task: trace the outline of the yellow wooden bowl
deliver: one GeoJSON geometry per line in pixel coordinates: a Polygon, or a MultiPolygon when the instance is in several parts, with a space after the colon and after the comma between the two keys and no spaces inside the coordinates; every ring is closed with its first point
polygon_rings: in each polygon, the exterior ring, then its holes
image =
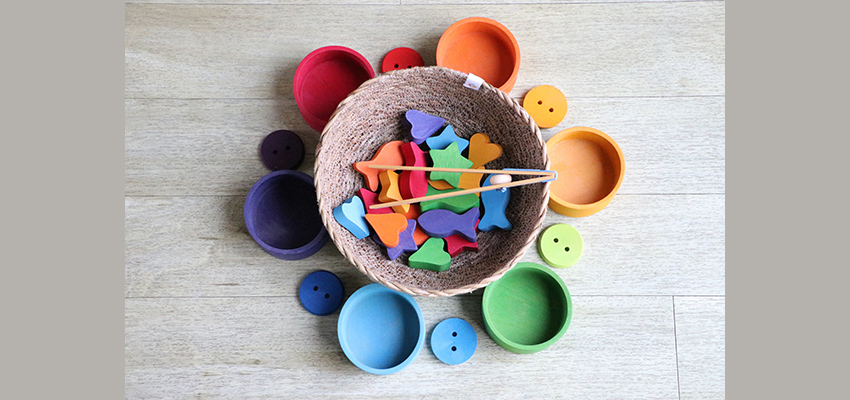
{"type": "Polygon", "coordinates": [[[561,214],[572,217],[585,217],[599,212],[610,203],[623,181],[625,168],[623,153],[615,141],[608,135],[596,129],[585,127],[574,127],[559,132],[547,141],[546,145],[551,161],[551,169],[557,171],[559,177],[551,185],[549,201],[549,208],[561,214]]]}

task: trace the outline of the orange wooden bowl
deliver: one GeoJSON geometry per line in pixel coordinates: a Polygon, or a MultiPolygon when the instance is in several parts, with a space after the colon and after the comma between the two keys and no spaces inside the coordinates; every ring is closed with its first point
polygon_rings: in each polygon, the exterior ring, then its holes
{"type": "Polygon", "coordinates": [[[439,40],[436,52],[437,65],[466,73],[471,73],[480,77],[490,84],[507,93],[512,90],[516,81],[520,63],[520,53],[519,46],[514,36],[505,26],[494,20],[482,17],[470,17],[456,22],[446,29],[439,40]]]}
{"type": "Polygon", "coordinates": [[[551,160],[551,169],[557,171],[559,177],[550,186],[549,208],[561,214],[572,217],[584,217],[599,212],[609,204],[622,183],[624,176],[624,158],[621,149],[611,137],[596,129],[585,127],[574,127],[559,132],[547,141],[547,151],[551,160]]]}

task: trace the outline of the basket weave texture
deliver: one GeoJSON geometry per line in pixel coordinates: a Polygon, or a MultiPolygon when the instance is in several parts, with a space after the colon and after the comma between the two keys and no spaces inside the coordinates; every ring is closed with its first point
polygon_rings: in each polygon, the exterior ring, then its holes
{"type": "Polygon", "coordinates": [[[391,262],[379,246],[370,239],[358,240],[334,219],[332,210],[365,186],[365,180],[352,167],[353,163],[371,159],[378,148],[385,143],[394,140],[409,141],[409,130],[403,123],[405,111],[415,109],[441,117],[454,127],[457,135],[466,138],[480,131],[488,134],[492,142],[503,146],[503,155],[485,166],[490,169],[513,168],[549,169],[549,159],[538,127],[522,107],[508,95],[486,83],[477,90],[463,87],[467,74],[440,67],[419,67],[392,72],[365,82],[340,103],[322,133],[314,167],[316,192],[321,216],[333,242],[347,259],[372,280],[395,290],[415,295],[448,296],[470,292],[498,279],[517,263],[535,241],[547,209],[549,183],[526,185],[512,188],[506,215],[513,225],[512,231],[478,232],[478,252],[465,251],[451,260],[451,268],[442,272],[409,268],[406,254],[391,262]]]}

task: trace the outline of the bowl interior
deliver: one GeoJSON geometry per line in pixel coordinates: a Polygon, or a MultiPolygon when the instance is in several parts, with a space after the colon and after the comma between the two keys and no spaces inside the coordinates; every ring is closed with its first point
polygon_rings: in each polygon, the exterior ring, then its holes
{"type": "Polygon", "coordinates": [[[558,172],[558,179],[552,183],[550,196],[554,199],[578,205],[592,204],[601,201],[614,192],[617,188],[621,180],[623,168],[618,150],[609,140],[590,130],[574,130],[563,135],[554,135],[547,145],[548,151],[552,159],[552,168],[558,172]]]}
{"type": "Polygon", "coordinates": [[[308,244],[318,236],[323,228],[322,222],[315,199],[315,189],[312,184],[293,174],[278,174],[269,177],[260,183],[246,200],[246,209],[249,210],[248,219],[254,235],[262,242],[277,249],[296,249],[308,244]]]}
{"type": "Polygon", "coordinates": [[[419,309],[408,295],[393,291],[376,284],[371,284],[359,290],[347,301],[341,314],[339,324],[339,333],[344,352],[355,365],[371,372],[377,372],[398,367],[415,357],[424,342],[424,327],[419,309]]]}
{"type": "Polygon", "coordinates": [[[523,116],[524,111],[503,92],[488,85],[475,90],[462,87],[467,75],[440,67],[403,69],[381,76],[343,102],[323,133],[315,165],[316,184],[321,213],[335,244],[349,259],[374,280],[409,293],[443,296],[468,292],[498,278],[533,244],[546,210],[548,184],[534,184],[511,188],[510,199],[505,214],[514,227],[511,231],[478,232],[478,252],[465,251],[451,260],[451,268],[441,272],[408,268],[408,253],[391,262],[372,239],[358,240],[333,219],[332,210],[365,186],[365,180],[352,167],[353,163],[371,159],[380,146],[392,140],[409,141],[409,129],[403,125],[405,111],[414,109],[445,118],[454,128],[457,135],[467,139],[477,132],[488,133],[491,142],[503,146],[503,156],[487,164],[488,168],[547,169],[548,160],[540,134],[523,116]]]}
{"type": "Polygon", "coordinates": [[[513,85],[512,82],[518,69],[519,51],[514,38],[506,28],[496,25],[494,21],[478,18],[460,21],[448,29],[441,38],[438,44],[437,57],[438,65],[460,71],[477,75],[492,85],[500,88],[511,82],[510,87],[505,90],[509,92],[513,85]]]}
{"type": "Polygon", "coordinates": [[[294,90],[297,102],[302,113],[310,117],[307,122],[319,121],[323,124],[327,122],[338,103],[361,84],[375,75],[371,66],[364,58],[352,50],[338,47],[331,47],[318,49],[306,57],[297,68],[294,80],[294,90]]]}
{"type": "Polygon", "coordinates": [[[562,283],[542,268],[529,267],[530,263],[520,263],[499,280],[488,286],[485,292],[484,316],[490,328],[505,341],[521,346],[538,346],[559,336],[567,323],[568,301],[562,283]]]}

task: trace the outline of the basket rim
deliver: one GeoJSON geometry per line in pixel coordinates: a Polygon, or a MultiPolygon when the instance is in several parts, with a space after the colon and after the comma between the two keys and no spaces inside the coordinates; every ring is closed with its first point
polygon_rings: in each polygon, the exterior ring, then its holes
{"type": "MultiPolygon", "coordinates": [[[[323,146],[335,119],[339,113],[343,112],[358,95],[366,90],[373,84],[384,79],[392,79],[394,75],[409,73],[413,71],[429,70],[440,71],[465,79],[469,74],[448,68],[437,66],[428,66],[392,71],[377,76],[364,82],[338,104],[321,133],[316,149],[315,156],[314,171],[316,194],[322,220],[333,243],[346,259],[371,280],[394,290],[412,295],[420,295],[428,297],[444,297],[468,293],[484,287],[500,278],[517,264],[526,253],[530,247],[536,243],[537,235],[542,227],[543,220],[548,208],[551,181],[544,183],[544,195],[536,211],[536,220],[532,233],[514,257],[509,260],[504,268],[475,283],[469,284],[456,288],[437,290],[414,287],[377,276],[367,267],[355,259],[353,254],[344,248],[337,239],[337,233],[331,223],[333,217],[331,213],[324,212],[322,191],[324,187],[319,178],[322,174],[320,161],[323,146]]],[[[546,146],[539,128],[533,119],[520,104],[507,93],[485,82],[477,90],[484,90],[496,93],[515,112],[531,127],[540,146],[545,164],[544,168],[549,170],[551,165],[546,146]]]]}

